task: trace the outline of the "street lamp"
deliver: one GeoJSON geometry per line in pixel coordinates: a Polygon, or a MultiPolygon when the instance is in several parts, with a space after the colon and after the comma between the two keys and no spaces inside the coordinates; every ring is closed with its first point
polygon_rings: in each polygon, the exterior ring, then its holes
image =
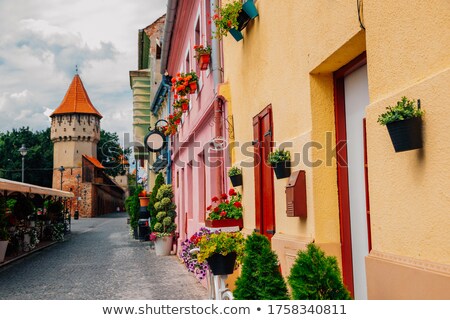
{"type": "Polygon", "coordinates": [[[22,144],[22,146],[19,150],[19,151],[22,156],[22,184],[24,181],[24,159],[28,151],[28,150],[25,146],[25,144],[22,144]]]}
{"type": "Polygon", "coordinates": [[[62,166],[61,165],[58,169],[58,172],[59,170],[61,174],[60,183],[60,188],[62,191],[63,177],[63,173],[65,170],[66,169],[62,166]]]}
{"type": "Polygon", "coordinates": [[[76,221],[79,217],[79,204],[80,196],[79,184],[81,176],[82,175],[78,174],[76,175],[77,183],[77,193],[76,208],[74,216],[74,218],[76,221]]]}

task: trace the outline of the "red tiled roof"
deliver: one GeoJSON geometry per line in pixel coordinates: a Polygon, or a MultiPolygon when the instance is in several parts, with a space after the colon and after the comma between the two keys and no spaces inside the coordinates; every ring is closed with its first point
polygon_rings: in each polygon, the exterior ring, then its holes
{"type": "Polygon", "coordinates": [[[88,114],[92,114],[96,115],[102,119],[102,115],[96,109],[91,102],[88,95],[78,74],[76,74],[73,79],[71,84],[63,100],[60,105],[50,116],[51,117],[55,115],[62,114],[70,114],[77,113],[88,114]]]}
{"type": "Polygon", "coordinates": [[[98,168],[102,169],[106,168],[95,158],[90,156],[84,155],[82,156],[85,158],[95,166],[98,168]]]}

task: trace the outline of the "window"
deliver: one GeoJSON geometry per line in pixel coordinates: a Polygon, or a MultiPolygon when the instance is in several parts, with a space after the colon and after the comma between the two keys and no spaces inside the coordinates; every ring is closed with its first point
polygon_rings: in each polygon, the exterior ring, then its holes
{"type": "Polygon", "coordinates": [[[156,46],[156,59],[159,60],[161,59],[161,47],[158,43],[156,46]]]}

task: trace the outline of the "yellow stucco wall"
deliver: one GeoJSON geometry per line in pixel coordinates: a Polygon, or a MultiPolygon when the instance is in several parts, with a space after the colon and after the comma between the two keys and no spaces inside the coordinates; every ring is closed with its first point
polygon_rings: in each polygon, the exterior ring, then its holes
{"type": "MultiPolygon", "coordinates": [[[[325,147],[327,134],[334,146],[335,129],[334,114],[333,72],[367,50],[368,74],[370,105],[366,108],[369,169],[369,180],[373,250],[394,255],[444,264],[450,264],[450,218],[450,182],[448,112],[450,73],[450,2],[441,0],[427,1],[364,1],[363,19],[366,30],[361,30],[355,1],[309,1],[287,0],[283,1],[257,0],[259,17],[252,21],[243,32],[244,39],[238,43],[230,36],[223,39],[224,61],[224,79],[228,86],[224,96],[232,105],[236,141],[242,143],[253,140],[252,118],[269,104],[273,106],[274,142],[292,141],[293,145],[289,150],[303,155],[302,149],[305,143],[315,140],[325,147]],[[424,111],[424,149],[395,154],[385,126],[377,124],[376,119],[386,106],[394,104],[404,95],[412,99],[421,99],[424,111]]],[[[293,250],[313,239],[329,253],[340,257],[339,205],[335,160],[310,169],[302,160],[293,170],[307,170],[308,219],[304,220],[285,217],[285,180],[274,180],[276,220],[276,234],[272,242],[284,266],[290,267],[289,260],[293,250]]],[[[243,202],[245,210],[245,230],[250,233],[254,227],[254,168],[244,168],[243,202]]],[[[326,149],[312,148],[308,159],[326,161],[326,149]]],[[[234,164],[252,160],[235,149],[234,164]]]]}

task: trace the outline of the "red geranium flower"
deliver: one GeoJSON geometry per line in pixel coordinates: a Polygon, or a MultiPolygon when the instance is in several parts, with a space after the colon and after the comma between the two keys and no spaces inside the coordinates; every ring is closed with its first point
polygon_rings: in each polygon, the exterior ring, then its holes
{"type": "Polygon", "coordinates": [[[235,190],[231,188],[229,191],[229,195],[232,196],[237,195],[236,191],[235,190]]]}
{"type": "Polygon", "coordinates": [[[226,199],[228,198],[228,195],[225,193],[224,192],[221,196],[221,198],[225,200],[226,199]]]}
{"type": "Polygon", "coordinates": [[[213,202],[215,202],[219,201],[219,198],[216,196],[215,195],[212,199],[213,202]]]}
{"type": "Polygon", "coordinates": [[[226,211],[222,211],[220,214],[221,217],[225,217],[227,214],[227,212],[226,211]]]}
{"type": "Polygon", "coordinates": [[[215,213],[219,212],[219,208],[217,206],[215,209],[214,207],[214,212],[217,212],[215,213]]]}
{"type": "Polygon", "coordinates": [[[242,208],[242,204],[238,201],[236,201],[233,205],[237,208],[242,208]]]}
{"type": "Polygon", "coordinates": [[[211,205],[206,208],[207,210],[208,211],[212,209],[212,205],[211,205]]]}

